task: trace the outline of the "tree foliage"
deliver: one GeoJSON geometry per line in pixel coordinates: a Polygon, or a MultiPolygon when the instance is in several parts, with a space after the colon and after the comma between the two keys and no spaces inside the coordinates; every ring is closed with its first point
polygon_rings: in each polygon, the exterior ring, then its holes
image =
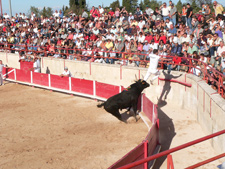
{"type": "Polygon", "coordinates": [[[45,6],[40,12],[40,14],[44,17],[48,17],[52,16],[53,12],[52,8],[48,7],[46,8],[45,6]]]}
{"type": "Polygon", "coordinates": [[[150,7],[151,5],[151,4],[150,0],[144,0],[144,5],[146,9],[146,6],[150,7]]]}
{"type": "Polygon", "coordinates": [[[29,12],[28,11],[28,16],[32,15],[31,14],[32,11],[38,18],[40,15],[40,11],[37,7],[31,6],[29,12]]]}
{"type": "Polygon", "coordinates": [[[138,5],[138,0],[130,0],[131,6],[131,12],[137,11],[136,10],[136,9],[138,5]]]}
{"type": "Polygon", "coordinates": [[[119,8],[120,6],[119,0],[117,0],[115,1],[110,4],[110,9],[111,7],[113,11],[114,10],[115,12],[116,8],[119,8]]]}
{"type": "Polygon", "coordinates": [[[182,8],[183,4],[182,4],[181,0],[179,0],[177,3],[176,7],[178,12],[181,13],[182,13],[182,8]]]}
{"type": "MultiPolygon", "coordinates": [[[[212,0],[187,0],[188,3],[192,4],[194,1],[194,5],[197,4],[195,5],[199,8],[201,8],[202,3],[203,4],[207,4],[211,5],[212,4],[212,0]]],[[[194,9],[193,5],[192,8],[194,9]]]]}
{"type": "Polygon", "coordinates": [[[154,11],[156,7],[160,7],[162,5],[162,1],[152,0],[150,2],[149,8],[153,9],[154,11]]]}
{"type": "Polygon", "coordinates": [[[193,8],[193,12],[195,15],[195,13],[199,12],[200,8],[201,9],[199,5],[198,7],[198,3],[197,5],[196,0],[192,0],[191,7],[193,8]]]}
{"type": "Polygon", "coordinates": [[[126,9],[129,13],[131,10],[131,5],[129,0],[123,0],[122,2],[122,6],[127,8],[126,9]]]}
{"type": "Polygon", "coordinates": [[[140,9],[140,10],[144,11],[145,10],[145,6],[142,0],[141,1],[139,5],[140,9]]]}

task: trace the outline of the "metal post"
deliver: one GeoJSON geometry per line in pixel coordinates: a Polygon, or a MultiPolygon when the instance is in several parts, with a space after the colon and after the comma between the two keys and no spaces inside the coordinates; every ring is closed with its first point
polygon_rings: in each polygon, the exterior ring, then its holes
{"type": "Polygon", "coordinates": [[[12,9],[11,4],[11,0],[9,0],[9,4],[10,14],[10,18],[12,18],[12,9]]]}
{"type": "Polygon", "coordinates": [[[0,0],[0,4],[1,16],[3,16],[2,5],[2,1],[0,0]]]}

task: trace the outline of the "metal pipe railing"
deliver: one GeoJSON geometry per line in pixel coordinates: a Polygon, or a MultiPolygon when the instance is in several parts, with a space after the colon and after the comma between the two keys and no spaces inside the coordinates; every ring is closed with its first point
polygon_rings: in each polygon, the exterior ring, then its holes
{"type": "Polygon", "coordinates": [[[225,153],[219,155],[206,160],[198,163],[194,165],[190,166],[184,169],[193,169],[201,166],[216,160],[221,158],[224,157],[225,157],[225,153]]]}
{"type": "Polygon", "coordinates": [[[118,168],[119,169],[128,169],[139,165],[150,161],[161,157],[169,154],[180,150],[188,147],[193,145],[207,140],[220,135],[223,134],[225,134],[225,130],[224,130],[217,132],[204,137],[198,139],[184,144],[168,150],[162,152],[146,158],[129,164],[118,168]]]}

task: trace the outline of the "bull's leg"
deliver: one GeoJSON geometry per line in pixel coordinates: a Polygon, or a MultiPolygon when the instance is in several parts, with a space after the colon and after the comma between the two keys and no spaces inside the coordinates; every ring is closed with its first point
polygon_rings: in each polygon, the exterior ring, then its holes
{"type": "Polygon", "coordinates": [[[124,122],[125,122],[127,121],[123,120],[121,114],[120,115],[119,110],[117,106],[111,106],[109,107],[105,107],[105,110],[110,113],[114,116],[118,118],[120,120],[124,122]]]}
{"type": "Polygon", "coordinates": [[[132,106],[133,111],[133,115],[136,120],[136,123],[138,121],[137,116],[136,118],[137,108],[137,104],[133,103],[132,106]]]}

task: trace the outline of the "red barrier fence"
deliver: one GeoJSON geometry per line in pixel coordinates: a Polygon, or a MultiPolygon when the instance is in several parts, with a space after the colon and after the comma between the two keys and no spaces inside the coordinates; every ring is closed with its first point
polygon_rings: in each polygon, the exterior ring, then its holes
{"type": "MultiPolygon", "coordinates": [[[[120,86],[116,86],[89,80],[67,77],[63,77],[55,75],[39,73],[31,72],[33,71],[27,71],[30,69],[25,69],[30,66],[22,65],[23,69],[18,69],[4,68],[3,71],[4,75],[7,72],[12,71],[7,75],[9,80],[14,81],[19,83],[31,85],[58,91],[75,94],[92,98],[104,100],[115,94],[119,93],[124,87],[120,86]]],[[[152,155],[156,148],[159,144],[159,124],[157,110],[157,106],[152,103],[144,94],[139,98],[138,105],[139,109],[147,112],[146,116],[152,118],[148,119],[153,123],[151,130],[149,131],[145,140],[131,151],[128,153],[121,159],[109,168],[116,168],[147,157],[148,155],[152,155]],[[150,108],[148,104],[151,104],[150,108]]],[[[148,165],[149,164],[145,163],[138,167],[139,168],[147,169],[148,165]]]]}
{"type": "MultiPolygon", "coordinates": [[[[110,169],[114,169],[119,168],[119,167],[130,163],[141,159],[144,159],[144,155],[147,150],[145,146],[147,143],[146,139],[145,141],[144,141],[136,147],[123,157],[117,162],[108,168],[110,169]]],[[[147,169],[145,164],[142,164],[140,165],[132,168],[137,169],[147,169]]]]}

